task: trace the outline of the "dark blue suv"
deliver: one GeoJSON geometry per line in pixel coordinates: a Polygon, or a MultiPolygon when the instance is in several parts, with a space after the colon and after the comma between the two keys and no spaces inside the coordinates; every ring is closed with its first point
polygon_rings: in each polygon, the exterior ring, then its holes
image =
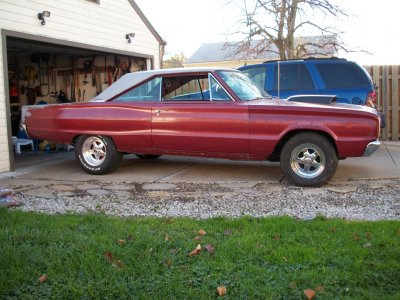
{"type": "Polygon", "coordinates": [[[346,59],[332,58],[307,58],[307,59],[276,61],[269,61],[259,64],[242,66],[239,69],[271,95],[283,98],[287,98],[294,95],[336,95],[336,102],[370,106],[374,108],[376,101],[376,96],[375,87],[369,75],[364,68],[354,62],[348,61],[346,59]]]}

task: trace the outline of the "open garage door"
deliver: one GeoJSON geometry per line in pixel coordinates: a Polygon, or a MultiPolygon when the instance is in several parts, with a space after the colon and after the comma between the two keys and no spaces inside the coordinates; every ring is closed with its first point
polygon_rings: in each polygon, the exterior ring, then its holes
{"type": "MultiPolygon", "coordinates": [[[[24,106],[72,102],[85,102],[91,99],[111,85],[123,75],[129,72],[135,72],[152,68],[151,61],[149,57],[126,53],[113,53],[104,49],[82,48],[16,37],[6,37],[7,59],[7,67],[9,98],[10,125],[8,129],[11,133],[14,152],[14,159],[11,163],[12,169],[18,169],[19,166],[42,161],[38,156],[42,156],[44,152],[56,152],[69,150],[68,145],[56,145],[46,141],[29,141],[20,127],[21,113],[24,106]]],[[[59,153],[52,157],[60,157],[59,153]]]]}

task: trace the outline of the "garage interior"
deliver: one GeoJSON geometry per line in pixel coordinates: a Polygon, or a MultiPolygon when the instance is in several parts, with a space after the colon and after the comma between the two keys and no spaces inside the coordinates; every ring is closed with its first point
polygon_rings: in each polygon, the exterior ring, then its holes
{"type": "MultiPolygon", "coordinates": [[[[22,107],[28,105],[37,105],[74,102],[86,102],[100,93],[126,73],[150,69],[149,60],[143,57],[131,56],[98,51],[90,49],[79,48],[13,37],[7,37],[6,41],[7,47],[8,82],[9,86],[10,114],[13,140],[17,138],[26,138],[20,127],[22,107]]],[[[37,141],[32,152],[32,145],[21,145],[21,154],[14,155],[15,162],[23,158],[23,154],[46,150],[58,150],[57,146],[47,141],[37,141]]],[[[14,144],[14,153],[17,151],[14,144]]]]}

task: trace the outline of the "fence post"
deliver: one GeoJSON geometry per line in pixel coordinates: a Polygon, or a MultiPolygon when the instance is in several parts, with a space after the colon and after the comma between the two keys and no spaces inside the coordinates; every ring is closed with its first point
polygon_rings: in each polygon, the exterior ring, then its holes
{"type": "Polygon", "coordinates": [[[392,112],[391,133],[392,131],[391,138],[394,142],[395,141],[399,140],[399,87],[398,83],[399,79],[398,72],[398,66],[396,65],[397,66],[392,66],[392,97],[391,114],[392,112]]]}
{"type": "MultiPolygon", "coordinates": [[[[383,112],[385,115],[387,120],[388,120],[389,114],[388,104],[389,100],[389,88],[388,90],[389,84],[389,70],[388,66],[383,66],[382,75],[382,94],[381,92],[382,98],[382,108],[383,112]]],[[[382,131],[382,137],[384,140],[388,140],[388,130],[389,124],[387,124],[387,125],[382,131]]]]}

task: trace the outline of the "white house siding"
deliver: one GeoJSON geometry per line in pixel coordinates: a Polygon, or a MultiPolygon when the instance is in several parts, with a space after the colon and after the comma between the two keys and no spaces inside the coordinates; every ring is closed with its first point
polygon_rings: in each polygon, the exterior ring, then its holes
{"type": "MultiPolygon", "coordinates": [[[[116,50],[130,53],[134,56],[144,56],[148,58],[153,58],[153,68],[159,68],[159,53],[160,45],[159,41],[134,9],[128,0],[100,0],[98,4],[91,1],[82,0],[0,0],[0,30],[8,32],[15,32],[64,41],[66,45],[76,43],[97,47],[107,48],[111,52],[116,50]],[[52,13],[46,20],[46,25],[41,25],[36,14],[46,10],[52,13]],[[131,44],[127,42],[125,35],[132,32],[136,34],[131,44]]],[[[3,66],[4,62],[0,61],[0,172],[10,170],[9,143],[7,129],[6,104],[6,96],[4,82],[3,66]]],[[[3,56],[1,44],[0,45],[0,60],[3,56]]]]}

